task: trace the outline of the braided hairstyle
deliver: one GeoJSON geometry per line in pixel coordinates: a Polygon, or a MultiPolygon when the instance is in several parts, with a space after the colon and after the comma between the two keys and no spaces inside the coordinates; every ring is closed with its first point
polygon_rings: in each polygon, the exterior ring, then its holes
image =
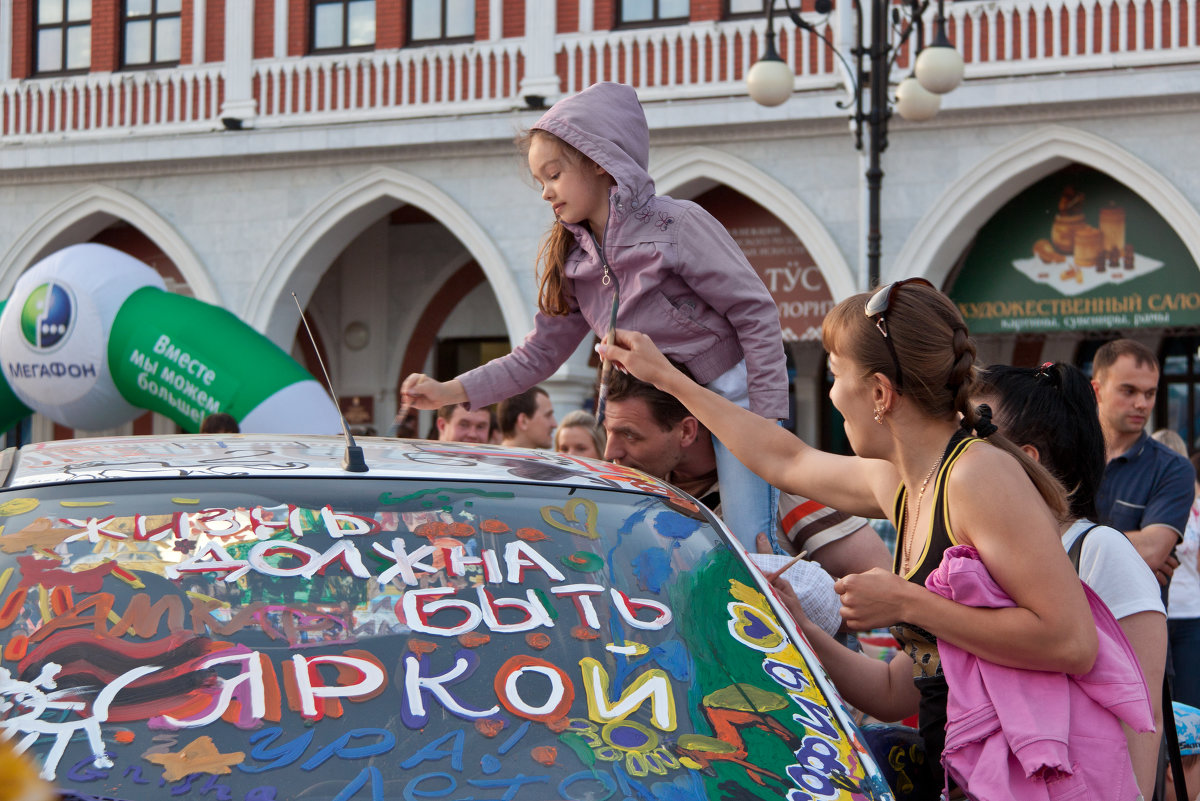
{"type": "Polygon", "coordinates": [[[894,289],[886,316],[887,330],[903,372],[901,385],[897,385],[896,368],[884,337],[864,311],[872,293],[855,294],[835,306],[824,319],[821,338],[826,351],[844,356],[860,367],[864,381],[876,374],[887,376],[899,393],[932,419],[959,418],[963,429],[1010,453],[1019,462],[1057,518],[1066,519],[1067,505],[1064,489],[1049,472],[999,433],[991,421],[991,410],[986,405],[976,406],[970,401],[978,392],[977,349],[955,304],[938,289],[919,283],[908,283],[894,289]]]}

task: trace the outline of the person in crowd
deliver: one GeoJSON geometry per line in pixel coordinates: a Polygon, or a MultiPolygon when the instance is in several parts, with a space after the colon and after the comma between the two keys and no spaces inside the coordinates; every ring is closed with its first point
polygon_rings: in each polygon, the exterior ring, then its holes
{"type": "Polygon", "coordinates": [[[1120,339],[1105,344],[1094,355],[1092,384],[1096,395],[1106,450],[1106,469],[1096,500],[1098,521],[1124,532],[1156,575],[1160,584],[1166,588],[1178,563],[1172,552],[1181,540],[1195,495],[1195,472],[1186,458],[1153,439],[1145,430],[1157,393],[1159,373],[1158,360],[1149,348],[1134,340],[1120,339]]]}
{"type": "Polygon", "coordinates": [[[240,433],[240,427],[237,420],[232,415],[220,412],[210,414],[203,418],[200,428],[200,433],[213,434],[235,433],[240,433]]]}
{"type": "Polygon", "coordinates": [[[1064,489],[1048,471],[996,432],[988,410],[969,403],[976,389],[975,345],[954,303],[923,279],[907,279],[841,301],[825,318],[821,333],[834,380],[829,397],[842,416],[854,457],[825,453],[688,379],[668,362],[647,334],[619,329],[614,344],[600,346],[600,355],[677,398],[748,466],[770,483],[855,515],[890,518],[900,534],[893,572],[875,569],[838,579],[844,622],[856,632],[889,625],[902,650],[887,664],[842,647],[806,620],[787,584],[774,583],[847,702],[881,721],[901,720],[917,712],[928,766],[940,772],[944,756],[954,779],[968,795],[975,780],[995,798],[1009,790],[991,783],[1045,782],[1062,776],[1049,765],[1079,758],[1083,796],[1135,799],[1136,787],[1119,719],[1146,729],[1153,722],[1144,682],[1130,653],[1118,647],[1112,628],[1086,594],[1061,544],[1057,521],[1068,512],[1064,489]],[[1009,683],[1005,719],[1018,741],[1027,736],[1038,758],[1030,773],[1008,771],[1013,754],[1001,743],[975,760],[961,710],[951,719],[942,656],[954,657],[948,665],[1023,669],[1002,674],[1011,682],[1015,675],[1066,682],[1070,691],[1031,700],[1009,683]],[[1034,731],[1051,720],[1069,730],[1072,721],[1086,723],[1090,735],[1105,734],[1108,750],[1103,757],[1070,736],[1052,743],[1034,731]],[[1083,703],[1077,691],[1101,655],[1117,681],[1083,703]],[[955,590],[942,587],[954,579],[953,587],[987,600],[986,606],[958,602],[955,590]],[[1118,689],[1139,699],[1131,706],[1108,710],[1118,689]]]}
{"type": "Polygon", "coordinates": [[[598,425],[595,416],[581,409],[570,412],[560,421],[554,437],[554,451],[575,456],[597,459],[603,458],[606,441],[605,429],[598,425]]]}
{"type": "Polygon", "coordinates": [[[1155,732],[1138,733],[1125,729],[1138,786],[1145,798],[1151,798],[1155,785],[1163,718],[1161,687],[1166,659],[1167,625],[1158,585],[1153,573],[1124,534],[1110,527],[1096,524],[1095,496],[1105,471],[1104,444],[1094,392],[1085,374],[1073,365],[1048,363],[1037,369],[995,365],[982,372],[976,400],[991,405],[999,431],[1050,471],[1069,492],[1069,515],[1059,523],[1063,547],[1072,553],[1077,541],[1084,538],[1077,552],[1079,575],[1109,607],[1133,647],[1148,685],[1155,716],[1155,732]]]}
{"type": "MultiPolygon", "coordinates": [[[[711,434],[676,398],[643,381],[618,371],[612,376],[605,424],[609,437],[604,459],[624,466],[633,467],[685,490],[720,517],[723,504],[711,434]]],[[[843,513],[796,494],[780,493],[775,539],[790,554],[806,551],[810,560],[818,563],[835,578],[877,567],[888,568],[890,557],[885,545],[864,519],[843,513]]]]}
{"type": "Polygon", "coordinates": [[[553,406],[547,392],[540,387],[534,387],[501,401],[497,411],[498,424],[502,435],[502,444],[509,447],[548,449],[553,446],[553,435],[556,424],[553,406]]]}
{"type": "Polygon", "coordinates": [[[397,413],[392,424],[388,430],[387,437],[394,438],[414,439],[419,438],[418,433],[419,417],[415,410],[406,410],[404,414],[397,413]]]}
{"type": "MultiPolygon", "coordinates": [[[[1173,689],[1175,699],[1194,707],[1200,707],[1200,482],[1196,483],[1197,498],[1190,511],[1184,537],[1176,552],[1180,564],[1172,579],[1168,608],[1168,632],[1174,670],[1173,689]]],[[[1193,467],[1200,475],[1200,451],[1190,457],[1193,467]]],[[[1195,789],[1200,792],[1200,784],[1195,789]]]]}
{"type": "MultiPolygon", "coordinates": [[[[605,460],[633,468],[670,483],[690,493],[718,517],[722,517],[722,502],[711,436],[675,398],[638,379],[615,371],[609,389],[608,411],[604,422],[608,435],[605,460]]],[[[786,576],[807,616],[825,632],[835,636],[841,628],[840,600],[833,586],[833,577],[816,561],[802,560],[787,570],[786,576]]],[[[780,569],[790,560],[767,547],[764,553],[750,553],[751,558],[767,573],[780,569]]],[[[827,550],[832,560],[837,561],[839,549],[831,545],[827,550]]],[[[825,520],[833,529],[844,519],[825,520]]]]}
{"type": "MultiPolygon", "coordinates": [[[[771,422],[788,415],[788,382],[777,309],[767,289],[725,228],[696,203],[656,195],[649,168],[649,127],[634,88],[604,81],[556,103],[520,140],[532,174],[556,219],[540,251],[538,311],[534,329],[513,352],[445,383],[414,373],[401,384],[404,401],[423,409],[464,401],[476,406],[516,394],[549,377],[590,333],[606,338],[613,320],[651,335],[666,352],[688,366],[698,381],[771,422]]],[[[726,521],[751,549],[757,531],[768,530],[777,508],[773,489],[744,468],[718,443],[718,463],[726,493],[726,521]]]]}
{"type": "MultiPolygon", "coordinates": [[[[1184,776],[1184,797],[1192,801],[1200,801],[1200,709],[1175,701],[1173,708],[1184,776]]],[[[1165,800],[1172,801],[1177,797],[1174,782],[1173,769],[1168,764],[1167,771],[1165,800]]]]}
{"type": "Polygon", "coordinates": [[[472,409],[465,404],[459,403],[438,408],[435,424],[437,442],[488,443],[494,426],[493,413],[491,407],[472,409]]]}

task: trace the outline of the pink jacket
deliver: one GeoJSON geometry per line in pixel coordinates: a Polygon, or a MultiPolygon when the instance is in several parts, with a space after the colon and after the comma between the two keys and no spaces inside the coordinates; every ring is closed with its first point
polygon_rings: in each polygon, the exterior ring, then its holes
{"type": "MultiPolygon", "coordinates": [[[[698,383],[707,384],[745,359],[747,364],[750,408],[764,417],[786,418],[788,385],[778,309],[765,286],[725,228],[696,203],[654,195],[654,183],[647,170],[649,154],[649,128],[635,90],[621,84],[600,83],[555,104],[534,126],[556,135],[590,157],[615,179],[602,253],[620,285],[619,327],[647,333],[664,353],[687,366],[698,383]]],[[[590,331],[602,338],[609,330],[613,285],[603,286],[603,261],[589,230],[581,225],[567,225],[577,240],[565,266],[566,288],[574,297],[572,313],[559,318],[537,313],[534,329],[512,353],[459,376],[472,406],[483,406],[521,392],[555,373],[590,331]]]]}
{"type": "MultiPolygon", "coordinates": [[[[979,658],[943,640],[938,645],[942,668],[949,688],[947,733],[942,761],[946,771],[977,801],[1072,799],[1131,801],[1139,796],[1121,724],[1122,720],[1137,732],[1154,730],[1149,693],[1137,659],[1118,624],[1102,601],[1084,584],[1099,636],[1099,651],[1092,669],[1083,676],[1004,667],[979,658]]],[[[1000,608],[1016,605],[990,576],[973,547],[957,545],[947,550],[939,567],[926,580],[927,589],[968,606],[1000,608]]]]}

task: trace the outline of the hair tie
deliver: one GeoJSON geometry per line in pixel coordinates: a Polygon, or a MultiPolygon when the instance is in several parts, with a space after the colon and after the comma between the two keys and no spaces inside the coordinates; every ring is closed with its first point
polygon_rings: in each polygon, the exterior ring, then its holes
{"type": "Polygon", "coordinates": [[[1035,372],[1035,378],[1039,380],[1044,379],[1048,380],[1052,386],[1058,387],[1061,379],[1060,375],[1053,362],[1045,362],[1039,366],[1035,372]]]}
{"type": "Polygon", "coordinates": [[[965,416],[960,424],[961,428],[968,433],[972,433],[981,438],[985,439],[998,431],[997,426],[992,423],[992,411],[989,405],[982,404],[975,408],[978,418],[974,425],[969,424],[965,416]]]}

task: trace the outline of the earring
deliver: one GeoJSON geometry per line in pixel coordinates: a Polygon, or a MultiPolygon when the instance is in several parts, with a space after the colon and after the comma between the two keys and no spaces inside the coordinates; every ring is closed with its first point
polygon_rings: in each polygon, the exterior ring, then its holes
{"type": "Polygon", "coordinates": [[[882,407],[876,407],[874,410],[874,419],[877,424],[882,424],[883,420],[883,415],[886,410],[882,407]]]}

